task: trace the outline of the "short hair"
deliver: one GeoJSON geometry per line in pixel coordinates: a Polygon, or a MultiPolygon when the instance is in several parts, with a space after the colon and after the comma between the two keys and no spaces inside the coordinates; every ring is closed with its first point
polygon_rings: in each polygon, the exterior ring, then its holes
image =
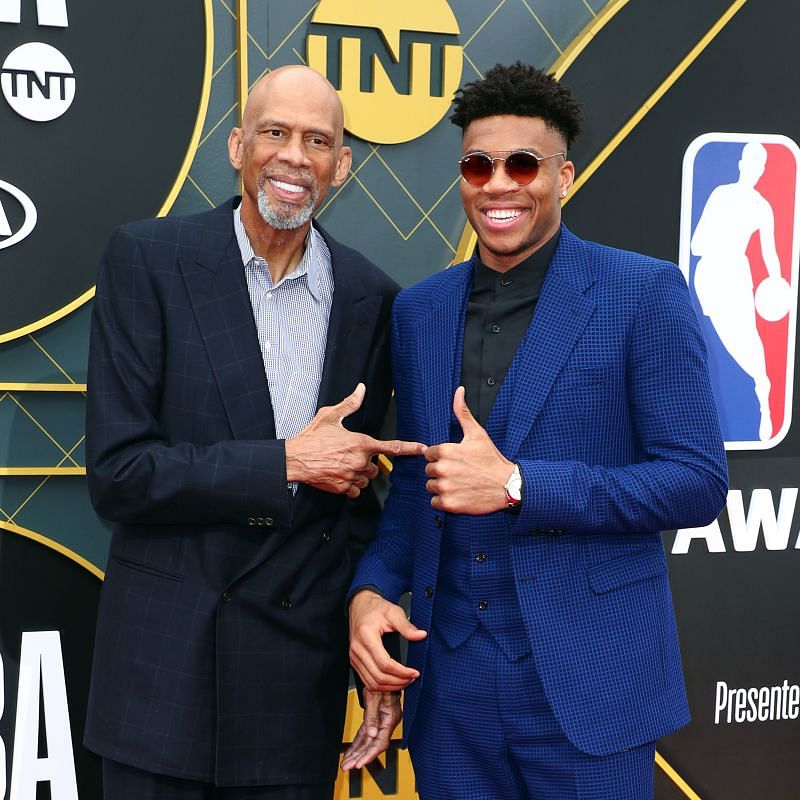
{"type": "Polygon", "coordinates": [[[509,66],[497,64],[487,71],[484,78],[466,84],[455,93],[453,113],[450,118],[451,122],[465,130],[473,120],[499,115],[516,115],[542,118],[550,129],[560,134],[570,149],[581,130],[582,117],[580,105],[575,101],[569,88],[558,82],[554,76],[521,61],[509,66]]]}

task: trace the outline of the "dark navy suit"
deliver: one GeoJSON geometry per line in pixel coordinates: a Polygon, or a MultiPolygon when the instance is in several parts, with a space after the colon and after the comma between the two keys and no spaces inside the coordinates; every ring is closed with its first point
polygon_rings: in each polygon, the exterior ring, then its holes
{"type": "MultiPolygon", "coordinates": [[[[530,652],[549,707],[567,738],[582,752],[604,757],[652,741],[689,721],[661,530],[706,524],[715,518],[725,502],[727,476],[725,457],[707,372],[704,344],[683,278],[675,265],[581,240],[564,228],[546,276],[533,319],[516,353],[485,427],[502,454],[521,465],[525,495],[521,513],[456,517],[431,509],[422,457],[397,463],[379,532],[358,568],[353,586],[372,585],[391,601],[412,591],[411,621],[456,647],[480,629],[512,660],[530,652]]],[[[452,414],[452,398],[460,376],[465,313],[474,267],[469,261],[435,275],[398,295],[393,312],[393,365],[400,438],[433,444],[461,439],[460,429],[452,414]]],[[[422,674],[405,692],[404,732],[413,739],[419,694],[446,689],[428,662],[429,639],[409,644],[408,662],[422,674]]],[[[488,721],[470,717],[476,707],[466,701],[459,712],[465,724],[484,731],[488,721]]]]}
{"type": "MultiPolygon", "coordinates": [[[[115,525],[99,616],[86,736],[87,746],[106,757],[147,771],[223,785],[316,784],[334,780],[341,740],[348,679],[344,597],[356,563],[375,531],[380,507],[371,489],[354,501],[301,485],[294,498],[287,489],[284,447],[275,437],[272,407],[229,201],[215,210],[191,217],[150,220],[124,226],[114,233],[101,266],[94,309],[88,389],[87,459],[90,492],[97,511],[115,525]]],[[[345,422],[348,427],[378,436],[390,396],[389,317],[397,286],[367,260],[323,233],[331,254],[335,285],[318,406],[336,404],[362,381],[368,387],[362,408],[345,422]]]]}

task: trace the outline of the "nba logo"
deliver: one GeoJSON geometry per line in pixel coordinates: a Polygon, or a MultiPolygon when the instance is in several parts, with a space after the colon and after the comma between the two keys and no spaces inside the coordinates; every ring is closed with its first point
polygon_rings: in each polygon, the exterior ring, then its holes
{"type": "Polygon", "coordinates": [[[708,349],[710,374],[727,450],[759,450],[774,447],[785,437],[791,422],[800,239],[800,200],[798,181],[800,150],[792,140],[780,135],[709,133],[696,138],[687,149],[683,163],[680,248],[680,266],[688,284],[708,349]]]}

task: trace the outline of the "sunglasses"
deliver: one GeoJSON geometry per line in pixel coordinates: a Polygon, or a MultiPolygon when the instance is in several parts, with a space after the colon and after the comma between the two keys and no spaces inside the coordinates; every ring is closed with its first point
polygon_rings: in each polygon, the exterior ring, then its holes
{"type": "Polygon", "coordinates": [[[493,157],[483,152],[470,153],[462,157],[459,161],[460,172],[463,179],[469,184],[476,187],[480,187],[486,184],[492,177],[495,171],[495,162],[500,161],[504,162],[505,174],[520,187],[530,183],[537,177],[541,161],[558,156],[567,157],[563,151],[547,156],[539,157],[530,152],[523,150],[512,151],[495,151],[509,153],[504,157],[493,157]]]}

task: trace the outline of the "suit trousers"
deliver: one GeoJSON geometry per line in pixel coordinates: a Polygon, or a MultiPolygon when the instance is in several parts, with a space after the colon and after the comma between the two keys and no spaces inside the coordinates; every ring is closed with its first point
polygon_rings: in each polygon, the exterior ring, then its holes
{"type": "Polygon", "coordinates": [[[451,649],[432,626],[423,686],[408,742],[421,800],[652,800],[655,742],[601,758],[581,752],[566,738],[545,697],[532,653],[510,661],[483,627],[478,628],[462,645],[451,649]]]}
{"type": "Polygon", "coordinates": [[[239,787],[216,787],[206,783],[153,773],[108,759],[102,758],[103,800],[332,800],[334,784],[314,785],[282,785],[239,787]]]}

